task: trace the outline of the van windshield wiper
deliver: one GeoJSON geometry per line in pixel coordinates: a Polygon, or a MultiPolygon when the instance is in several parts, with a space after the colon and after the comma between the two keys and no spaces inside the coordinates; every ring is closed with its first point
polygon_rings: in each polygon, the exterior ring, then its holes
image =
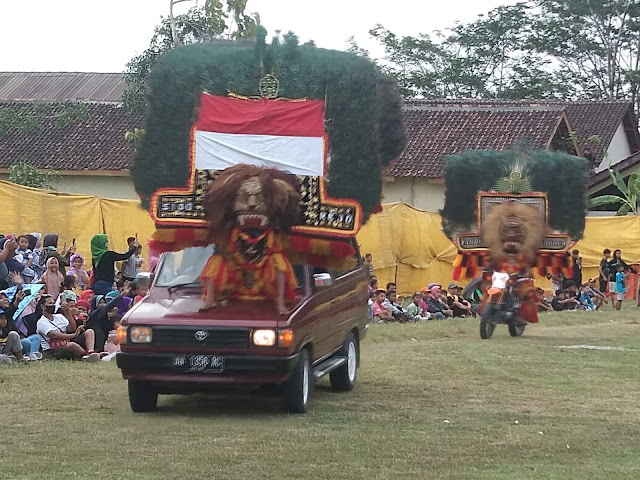
{"type": "Polygon", "coordinates": [[[194,282],[190,282],[186,283],[181,283],[169,286],[167,290],[170,294],[174,293],[177,290],[182,288],[193,287],[197,287],[198,285],[194,282]]]}

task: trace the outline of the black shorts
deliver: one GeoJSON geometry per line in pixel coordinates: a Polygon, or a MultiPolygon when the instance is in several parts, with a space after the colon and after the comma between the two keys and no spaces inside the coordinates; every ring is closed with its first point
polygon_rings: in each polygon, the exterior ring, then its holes
{"type": "Polygon", "coordinates": [[[605,294],[605,296],[608,291],[608,281],[601,278],[599,280],[599,291],[605,294]]]}
{"type": "MultiPolygon", "coordinates": [[[[71,360],[77,357],[66,347],[53,350],[50,349],[43,352],[43,356],[47,358],[61,360],[71,360]]],[[[75,343],[79,345],[86,350],[85,336],[85,332],[83,332],[78,336],[69,342],[71,343],[75,343]]]]}

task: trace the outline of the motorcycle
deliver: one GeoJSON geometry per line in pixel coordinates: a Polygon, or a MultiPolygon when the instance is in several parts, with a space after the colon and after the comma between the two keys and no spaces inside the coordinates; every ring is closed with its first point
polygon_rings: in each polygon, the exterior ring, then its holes
{"type": "Polygon", "coordinates": [[[480,335],[482,339],[490,339],[497,324],[507,324],[509,332],[512,337],[517,337],[522,335],[527,324],[537,322],[537,308],[530,292],[536,292],[531,278],[521,278],[500,272],[483,272],[483,279],[491,285],[484,294],[481,308],[480,335]]]}

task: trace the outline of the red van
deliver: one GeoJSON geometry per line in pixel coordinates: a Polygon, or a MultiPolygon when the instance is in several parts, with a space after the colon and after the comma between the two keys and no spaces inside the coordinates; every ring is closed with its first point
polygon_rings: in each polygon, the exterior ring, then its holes
{"type": "Polygon", "coordinates": [[[313,382],[328,373],[334,391],[349,391],[355,386],[360,344],[370,326],[367,314],[367,282],[356,245],[353,241],[357,259],[355,269],[343,272],[329,272],[306,265],[294,265],[298,281],[297,297],[286,315],[278,315],[273,302],[262,302],[233,300],[213,310],[201,313],[197,310],[202,304],[202,285],[198,278],[214,246],[189,248],[179,252],[163,254],[153,276],[146,274],[150,287],[149,294],[126,314],[118,333],[122,351],[117,356],[117,364],[128,383],[130,406],[135,413],[156,409],[158,394],[184,394],[221,391],[229,388],[256,389],[265,385],[278,385],[286,411],[294,413],[306,412],[313,382]]]}

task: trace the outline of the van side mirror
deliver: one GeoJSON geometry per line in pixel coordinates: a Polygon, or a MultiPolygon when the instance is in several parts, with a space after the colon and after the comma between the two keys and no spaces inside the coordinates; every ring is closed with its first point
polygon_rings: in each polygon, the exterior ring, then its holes
{"type": "Polygon", "coordinates": [[[154,274],[151,272],[139,272],[136,277],[136,283],[140,288],[140,286],[149,288],[153,282],[154,274]]]}
{"type": "Polygon", "coordinates": [[[331,275],[328,273],[321,273],[317,274],[313,275],[314,280],[314,284],[316,288],[321,288],[331,286],[333,282],[332,281],[331,275]]]}

